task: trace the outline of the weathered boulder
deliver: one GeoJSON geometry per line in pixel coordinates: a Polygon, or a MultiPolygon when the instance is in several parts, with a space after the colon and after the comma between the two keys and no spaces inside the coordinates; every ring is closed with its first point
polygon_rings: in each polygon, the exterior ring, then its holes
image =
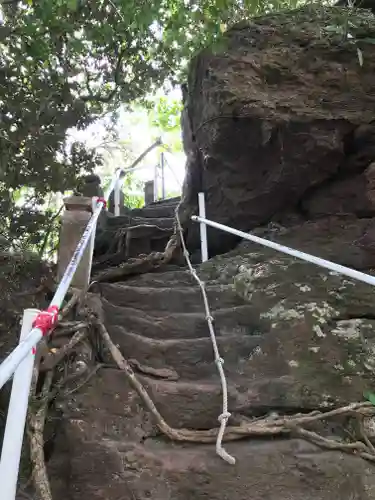
{"type": "MultiPolygon", "coordinates": [[[[226,33],[218,46],[200,53],[191,64],[185,113],[189,118],[189,129],[185,131],[184,138],[189,150],[183,201],[180,212],[186,227],[190,247],[199,246],[198,228],[188,222],[188,217],[197,210],[197,193],[201,188],[206,192],[207,217],[246,231],[291,213],[297,214],[303,222],[330,215],[349,213],[359,218],[374,217],[373,190],[373,168],[369,166],[375,159],[375,46],[365,41],[375,37],[374,16],[367,10],[349,12],[339,7],[327,8],[306,7],[294,11],[268,15],[235,26],[226,33]],[[342,34],[343,21],[349,14],[351,20],[350,39],[345,40],[342,34]],[[364,62],[361,67],[357,51],[360,47],[364,62]]],[[[210,253],[222,252],[232,247],[235,239],[227,234],[212,230],[209,235],[210,253]]]]}
{"type": "MultiPolygon", "coordinates": [[[[226,283],[232,279],[236,293],[249,302],[262,336],[259,347],[249,363],[248,380],[268,378],[267,399],[276,395],[282,398],[280,407],[291,404],[292,399],[301,408],[342,404],[361,399],[366,391],[375,389],[373,376],[375,368],[375,321],[371,310],[374,292],[372,287],[345,278],[310,264],[246,243],[235,251],[202,265],[202,276],[207,282],[226,283]],[[286,392],[281,393],[276,389],[283,378],[286,392]]],[[[270,406],[278,406],[275,400],[270,406]]]]}

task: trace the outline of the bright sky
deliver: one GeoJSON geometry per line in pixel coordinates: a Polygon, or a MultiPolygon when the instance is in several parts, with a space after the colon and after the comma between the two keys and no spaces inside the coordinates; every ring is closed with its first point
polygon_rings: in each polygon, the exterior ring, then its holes
{"type": "MultiPolygon", "coordinates": [[[[130,112],[120,109],[118,127],[119,141],[127,148],[131,150],[132,158],[127,161],[117,144],[110,144],[110,151],[105,150],[106,164],[96,172],[102,179],[108,176],[118,168],[127,168],[131,162],[153,143],[160,134],[158,130],[150,126],[146,112],[130,112]]],[[[165,168],[165,193],[180,192],[185,172],[185,153],[165,154],[166,163],[165,168]]],[[[78,140],[84,142],[89,148],[99,148],[99,151],[103,152],[100,146],[106,139],[105,120],[101,120],[89,127],[83,131],[71,130],[69,134],[72,140],[78,140]]],[[[134,173],[134,178],[142,182],[154,179],[155,173],[155,167],[159,162],[161,152],[155,149],[141,162],[139,170],[134,173]]],[[[174,91],[167,96],[174,99],[180,97],[179,91],[174,91]]],[[[161,196],[161,173],[159,168],[158,178],[159,194],[161,196]]],[[[166,135],[165,140],[168,145],[168,139],[166,135]]]]}

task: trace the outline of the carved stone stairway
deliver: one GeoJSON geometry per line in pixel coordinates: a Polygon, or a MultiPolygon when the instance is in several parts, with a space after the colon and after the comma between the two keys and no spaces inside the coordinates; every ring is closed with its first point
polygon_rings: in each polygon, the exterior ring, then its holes
{"type": "Polygon", "coordinates": [[[130,258],[143,254],[148,254],[154,251],[163,251],[174,230],[174,216],[175,210],[179,202],[179,198],[172,198],[172,199],[155,202],[139,209],[133,209],[126,215],[115,217],[111,214],[107,212],[106,220],[102,227],[98,228],[96,242],[95,261],[94,270],[104,265],[110,260],[112,264],[116,265],[130,258]]]}
{"type": "MultiPolygon", "coordinates": [[[[332,500],[338,495],[345,500],[352,498],[351,493],[359,490],[350,477],[371,477],[371,470],[366,463],[351,456],[321,449],[300,439],[245,439],[225,444],[226,450],[237,458],[235,466],[229,465],[216,455],[214,444],[172,442],[161,433],[122,372],[114,365],[104,365],[79,391],[69,398],[62,408],[61,424],[55,440],[55,451],[48,465],[53,491],[57,499],[78,500],[204,500],[264,500],[332,500]]],[[[119,283],[101,285],[101,303],[103,320],[112,339],[130,364],[160,413],[171,427],[204,430],[218,427],[218,416],[222,410],[221,387],[215,364],[200,291],[188,272],[182,269],[140,275],[119,283]]],[[[238,296],[232,283],[223,284],[207,279],[207,293],[215,323],[215,329],[228,383],[230,424],[237,425],[277,407],[282,412],[299,413],[304,396],[297,387],[292,377],[282,374],[280,359],[282,347],[273,346],[271,336],[263,357],[257,352],[264,347],[265,325],[260,322],[258,310],[238,296]]],[[[373,498],[364,491],[363,500],[373,498]]]]}

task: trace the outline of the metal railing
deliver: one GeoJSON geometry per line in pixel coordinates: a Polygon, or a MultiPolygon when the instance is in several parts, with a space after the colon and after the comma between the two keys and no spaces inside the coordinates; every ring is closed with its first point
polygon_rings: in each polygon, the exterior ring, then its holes
{"type": "MultiPolygon", "coordinates": [[[[233,228],[206,218],[205,195],[201,191],[198,195],[198,207],[199,215],[190,217],[192,220],[200,224],[201,257],[202,263],[208,260],[207,226],[220,230],[291,256],[316,265],[329,270],[335,273],[341,274],[362,282],[375,286],[375,277],[335,263],[277,243],[233,228]]],[[[223,438],[226,424],[230,416],[228,409],[227,393],[225,375],[222,366],[223,361],[219,356],[216,345],[215,332],[210,330],[211,336],[213,340],[215,355],[215,360],[220,360],[220,376],[222,381],[223,393],[223,414],[226,419],[221,421],[221,425],[220,432],[217,443],[217,453],[223,458],[230,463],[234,463],[235,459],[227,454],[221,447],[221,442],[223,438]]],[[[190,262],[187,261],[193,275],[200,285],[204,293],[204,284],[199,278],[196,272],[192,268],[190,262]]],[[[181,236],[184,249],[187,252],[183,238],[181,236]]],[[[205,299],[206,310],[208,308],[207,297],[205,299]]]]}
{"type": "Polygon", "coordinates": [[[191,216],[192,220],[200,223],[201,248],[202,262],[208,259],[208,251],[206,226],[209,226],[272,249],[329,270],[349,277],[358,281],[366,283],[375,287],[375,276],[370,275],[312,255],[277,243],[230,227],[213,221],[206,218],[205,211],[205,206],[204,193],[199,193],[199,216],[191,216]]]}
{"type": "MultiPolygon", "coordinates": [[[[117,170],[103,198],[93,197],[93,213],[87,225],[67,266],[48,308],[44,311],[33,309],[28,309],[23,312],[22,326],[19,344],[6,358],[0,365],[0,390],[13,375],[13,381],[0,460],[1,500],[14,500],[16,496],[17,484],[22,445],[35,357],[37,345],[43,337],[47,336],[58,320],[59,312],[78,266],[89,242],[93,251],[93,236],[99,216],[102,210],[106,206],[112,191],[114,191],[115,209],[115,215],[120,215],[120,192],[123,180],[126,174],[134,170],[135,168],[151,150],[163,144],[159,138],[137,158],[129,168],[117,170]]],[[[91,258],[88,265],[91,265],[91,258]]]]}
{"type": "MultiPolygon", "coordinates": [[[[168,161],[166,157],[165,152],[161,149],[159,158],[159,162],[154,165],[153,180],[153,201],[164,200],[166,197],[166,184],[165,173],[166,167],[168,168],[181,188],[183,187],[177,178],[175,173],[168,161]],[[160,169],[161,185],[161,197],[159,197],[159,171],[160,169]]],[[[163,146],[161,138],[159,138],[136,159],[129,168],[121,169],[121,176],[116,184],[114,188],[114,215],[119,217],[121,209],[120,194],[123,177],[128,173],[137,172],[140,170],[149,168],[149,166],[138,166],[138,165],[150,151],[159,146],[163,146]]],[[[165,150],[169,152],[169,148],[165,146],[165,150]]]]}
{"type": "MultiPolygon", "coordinates": [[[[0,388],[14,376],[2,448],[0,464],[1,500],[15,500],[17,483],[30,388],[35,357],[36,347],[42,338],[48,334],[58,320],[59,310],[63,302],[78,266],[96,228],[97,221],[102,210],[106,205],[113,190],[114,191],[115,207],[115,215],[120,215],[120,189],[125,175],[134,169],[151,150],[161,145],[162,141],[158,140],[147,149],[133,164],[130,168],[117,170],[103,198],[93,198],[93,213],[72,256],[49,306],[45,311],[30,309],[24,311],[19,345],[8,356],[0,365],[0,388]]],[[[203,262],[208,259],[207,226],[223,231],[332,271],[362,282],[375,286],[375,277],[335,263],[244,232],[216,222],[206,218],[204,193],[198,193],[199,216],[192,216],[192,220],[200,223],[201,253],[203,262]]]]}

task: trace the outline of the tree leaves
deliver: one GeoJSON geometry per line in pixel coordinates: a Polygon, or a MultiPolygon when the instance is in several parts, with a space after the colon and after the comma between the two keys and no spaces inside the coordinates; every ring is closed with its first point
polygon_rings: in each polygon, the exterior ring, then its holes
{"type": "Polygon", "coordinates": [[[364,396],[374,407],[375,405],[375,394],[371,392],[368,392],[364,394],[364,396]]]}

